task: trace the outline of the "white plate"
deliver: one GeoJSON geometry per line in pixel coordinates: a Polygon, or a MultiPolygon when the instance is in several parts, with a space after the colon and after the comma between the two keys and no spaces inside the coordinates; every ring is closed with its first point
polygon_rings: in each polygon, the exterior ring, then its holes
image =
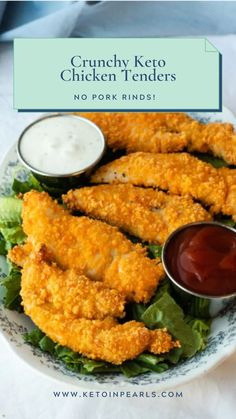
{"type": "MultiPolygon", "coordinates": [[[[108,388],[110,391],[119,388],[136,390],[138,385],[144,390],[154,389],[157,391],[165,388],[170,388],[184,383],[202,375],[217,365],[224,360],[236,350],[236,304],[235,304],[215,319],[212,324],[212,328],[207,347],[203,352],[199,353],[191,359],[185,361],[160,374],[154,373],[148,373],[129,379],[120,374],[110,374],[84,375],[76,374],[68,370],[60,363],[56,361],[49,355],[44,353],[39,350],[24,343],[22,336],[23,333],[32,328],[32,322],[25,315],[10,311],[0,306],[0,332],[6,340],[13,351],[22,359],[38,371],[56,380],[80,387],[86,389],[103,389],[108,388]]],[[[11,193],[11,183],[19,164],[17,158],[15,147],[13,147],[5,158],[0,168],[0,195],[6,195],[11,193]]],[[[214,121],[219,121],[232,122],[236,127],[236,120],[230,111],[224,109],[222,113],[212,114],[193,114],[193,116],[205,122],[214,121]]],[[[4,258],[0,257],[0,272],[3,277],[6,268],[4,258]]]]}

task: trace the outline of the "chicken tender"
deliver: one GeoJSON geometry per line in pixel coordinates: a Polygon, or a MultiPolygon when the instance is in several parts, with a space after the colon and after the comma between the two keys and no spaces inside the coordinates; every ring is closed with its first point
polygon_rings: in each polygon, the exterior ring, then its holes
{"type": "Polygon", "coordinates": [[[151,352],[155,354],[159,354],[163,353],[168,352],[175,347],[176,348],[182,347],[178,341],[173,342],[171,335],[168,333],[166,328],[163,329],[157,329],[150,331],[150,341],[149,345],[147,349],[151,352]]]}
{"type": "Polygon", "coordinates": [[[53,263],[46,262],[43,257],[43,252],[34,254],[30,255],[24,265],[22,272],[22,280],[24,284],[24,299],[32,300],[32,304],[41,305],[51,304],[61,313],[67,318],[103,319],[108,316],[119,317],[124,317],[125,298],[115,290],[104,287],[103,283],[90,280],[73,269],[63,271],[53,263]]]}
{"type": "Polygon", "coordinates": [[[225,160],[229,164],[236,165],[236,133],[232,124],[228,123],[213,123],[203,124],[184,113],[84,113],[81,115],[95,122],[105,134],[108,145],[114,149],[124,149],[128,152],[135,152],[139,151],[157,153],[176,152],[186,149],[191,152],[194,151],[205,153],[210,153],[225,160]]]}
{"type": "Polygon", "coordinates": [[[80,115],[91,120],[93,122],[98,125],[105,135],[108,146],[114,150],[120,149],[124,149],[129,152],[138,151],[161,152],[169,152],[180,151],[187,146],[187,142],[186,135],[181,132],[181,125],[192,119],[185,114],[181,113],[166,114],[164,113],[82,113],[80,115]]]}
{"type": "Polygon", "coordinates": [[[67,195],[63,195],[63,200],[71,210],[78,210],[96,218],[100,219],[118,227],[132,235],[136,236],[147,242],[154,243],[163,243],[171,233],[177,228],[183,225],[191,222],[209,220],[211,219],[210,214],[205,210],[198,203],[194,203],[191,198],[169,195],[151,188],[142,188],[127,184],[120,184],[116,185],[101,185],[81,188],[73,191],[69,191],[67,195]]]}
{"type": "Polygon", "coordinates": [[[8,255],[8,259],[16,265],[22,268],[27,261],[30,256],[31,252],[36,251],[41,249],[41,243],[37,245],[33,249],[32,243],[29,241],[22,245],[16,246],[9,250],[8,255]]]}
{"type": "Polygon", "coordinates": [[[145,350],[154,349],[154,353],[159,354],[170,351],[173,347],[180,347],[179,341],[173,341],[170,335],[164,330],[159,332],[156,336],[140,322],[132,321],[122,324],[118,324],[114,318],[108,318],[101,320],[75,319],[67,319],[64,315],[53,310],[50,306],[46,305],[38,306],[27,300],[24,296],[24,284],[21,293],[23,299],[24,309],[26,313],[42,331],[54,341],[84,355],[91,359],[102,360],[118,365],[127,360],[133,359],[145,350]]]}
{"type": "MultiPolygon", "coordinates": [[[[65,295],[66,303],[61,300],[62,295],[60,289],[61,283],[60,272],[57,284],[55,274],[50,271],[55,267],[51,267],[44,265],[39,267],[33,259],[30,257],[23,267],[22,278],[21,295],[25,312],[44,333],[54,341],[73,350],[91,358],[104,360],[116,364],[120,364],[125,360],[134,358],[145,350],[152,350],[156,353],[167,352],[174,347],[179,346],[179,342],[174,342],[169,334],[164,330],[149,331],[142,323],[132,321],[119,325],[116,320],[111,317],[107,317],[102,320],[91,320],[83,318],[75,318],[80,315],[72,311],[76,303],[71,301],[73,295],[65,295]],[[71,302],[71,311],[68,312],[65,306],[70,307],[71,302]]],[[[80,314],[86,310],[84,303],[81,301],[80,314]]],[[[98,305],[93,307],[95,310],[95,314],[99,312],[98,305]]],[[[101,303],[101,295],[97,295],[101,303]]],[[[76,292],[72,291],[77,299],[76,292]]],[[[68,283],[62,287],[66,288],[68,283]]]]}
{"type": "Polygon", "coordinates": [[[222,211],[223,213],[227,215],[231,215],[234,221],[236,222],[236,169],[223,168],[219,168],[218,171],[223,177],[225,180],[227,187],[227,193],[226,200],[223,206],[222,211]]]}
{"type": "Polygon", "coordinates": [[[150,187],[156,187],[174,194],[191,197],[210,207],[211,212],[215,213],[220,212],[225,202],[227,189],[225,181],[222,175],[212,166],[186,153],[159,154],[138,152],[140,153],[133,153],[111,162],[99,168],[93,175],[91,179],[92,183],[130,183],[136,185],[150,187]]]}
{"type": "Polygon", "coordinates": [[[213,154],[214,156],[219,157],[225,160],[228,164],[232,165],[236,165],[236,133],[232,124],[226,123],[216,123],[202,124],[198,123],[198,124],[189,126],[187,125],[183,127],[183,130],[186,134],[188,141],[187,149],[191,152],[194,151],[213,154]]]}
{"type": "MultiPolygon", "coordinates": [[[[24,195],[23,210],[22,214],[24,231],[33,247],[44,244],[47,248],[50,256],[62,269],[69,269],[74,268],[90,279],[103,282],[105,286],[115,289],[122,294],[130,301],[145,302],[150,299],[163,275],[163,267],[159,260],[151,260],[146,255],[145,250],[142,246],[134,244],[123,235],[118,229],[100,221],[90,219],[86,217],[75,217],[71,215],[45,192],[30,191],[24,195]]],[[[18,251],[25,258],[25,249],[19,246],[9,253],[9,258],[14,261],[19,260],[18,251]]]]}

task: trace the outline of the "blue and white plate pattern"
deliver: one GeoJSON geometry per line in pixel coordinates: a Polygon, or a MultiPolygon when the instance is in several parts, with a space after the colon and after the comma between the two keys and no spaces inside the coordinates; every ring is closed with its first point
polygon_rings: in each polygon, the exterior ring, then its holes
{"type": "MultiPolygon", "coordinates": [[[[119,388],[133,390],[137,389],[137,385],[144,390],[155,389],[156,391],[174,387],[174,386],[182,384],[204,374],[224,360],[236,350],[236,302],[213,321],[211,334],[206,349],[192,358],[181,363],[160,374],[154,373],[148,373],[129,379],[120,374],[110,374],[84,375],[76,374],[68,370],[59,362],[55,360],[48,354],[43,353],[38,349],[30,346],[23,341],[22,334],[31,329],[33,324],[27,316],[5,309],[0,304],[0,332],[11,348],[19,357],[36,370],[58,381],[66,383],[85,389],[105,389],[114,390],[119,388]]],[[[6,195],[11,193],[11,187],[12,179],[19,170],[19,163],[17,159],[16,150],[14,146],[9,152],[2,163],[0,169],[0,195],[6,195]]],[[[218,121],[231,122],[236,126],[236,121],[230,110],[224,109],[222,113],[208,114],[193,113],[192,116],[204,122],[218,121]]],[[[0,276],[4,277],[6,270],[5,257],[0,257],[0,276]]],[[[21,175],[24,176],[24,170],[21,175]]]]}

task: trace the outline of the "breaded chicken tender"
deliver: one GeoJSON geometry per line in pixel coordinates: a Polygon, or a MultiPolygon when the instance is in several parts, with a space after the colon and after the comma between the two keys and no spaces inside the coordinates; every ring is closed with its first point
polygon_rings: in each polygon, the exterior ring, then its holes
{"type": "MultiPolygon", "coordinates": [[[[150,299],[163,275],[163,267],[159,260],[151,260],[146,256],[145,249],[127,239],[118,229],[100,221],[90,219],[86,217],[73,217],[46,193],[32,190],[24,195],[22,218],[23,218],[23,230],[28,237],[28,241],[33,247],[44,244],[47,248],[50,258],[56,262],[62,269],[69,269],[74,268],[90,279],[103,282],[106,287],[113,288],[123,294],[127,300],[139,302],[145,302],[150,299]]],[[[9,252],[9,258],[14,262],[19,261],[18,252],[25,260],[25,249],[19,246],[9,252]]]]}
{"type": "Polygon", "coordinates": [[[169,152],[180,151],[187,146],[187,141],[186,136],[180,129],[181,125],[192,119],[185,114],[181,113],[166,114],[164,113],[97,113],[83,113],[79,115],[89,119],[93,122],[98,125],[105,135],[108,146],[114,150],[120,149],[124,149],[130,152],[137,151],[160,152],[169,152]]]}
{"type": "Polygon", "coordinates": [[[42,245],[41,243],[38,244],[33,247],[32,243],[28,241],[24,244],[23,245],[15,246],[11,249],[8,252],[8,259],[16,265],[22,268],[27,261],[30,256],[31,252],[35,251],[39,251],[41,249],[42,245]]]}
{"type": "Polygon", "coordinates": [[[63,271],[53,263],[45,262],[42,252],[31,254],[28,258],[23,267],[22,274],[22,278],[24,285],[24,298],[31,299],[33,304],[40,305],[52,304],[57,310],[67,318],[103,319],[108,316],[117,317],[124,317],[125,298],[115,290],[104,287],[103,283],[90,280],[73,269],[63,271]]]}
{"type": "Polygon", "coordinates": [[[199,123],[195,125],[190,125],[183,126],[183,131],[186,135],[188,143],[187,148],[190,152],[194,151],[213,154],[214,156],[219,157],[225,160],[228,164],[232,165],[236,165],[236,133],[232,124],[228,123],[217,123],[201,124],[199,123]]]}
{"type": "Polygon", "coordinates": [[[169,352],[170,349],[182,347],[178,341],[173,342],[171,335],[168,333],[166,328],[163,329],[157,329],[150,331],[150,341],[149,345],[147,349],[151,352],[155,354],[160,354],[165,352],[169,352]]]}
{"type": "MultiPolygon", "coordinates": [[[[102,320],[99,319],[91,320],[84,318],[78,318],[80,314],[88,313],[85,306],[85,302],[78,301],[77,299],[82,298],[72,288],[72,292],[67,294],[71,279],[74,284],[74,277],[68,279],[65,275],[66,284],[62,286],[61,279],[61,272],[60,271],[57,284],[57,271],[53,272],[54,267],[46,265],[44,262],[39,262],[30,256],[22,269],[21,295],[25,312],[44,333],[54,341],[86,356],[93,359],[104,360],[116,364],[121,364],[123,361],[134,358],[145,350],[149,350],[155,353],[160,353],[167,352],[174,347],[180,347],[179,341],[174,342],[166,330],[149,331],[143,324],[135,321],[131,321],[120,325],[113,317],[107,317],[102,320]],[[73,296],[80,306],[79,312],[74,313],[75,303],[73,296]],[[66,292],[65,297],[65,301],[63,303],[61,285],[66,292]]],[[[101,314],[100,307],[103,298],[99,289],[97,297],[100,302],[93,301],[94,316],[101,314]]],[[[91,302],[92,296],[85,293],[84,299],[91,302]]]]}
{"type": "Polygon", "coordinates": [[[193,202],[191,198],[171,195],[149,188],[142,188],[127,184],[119,184],[117,185],[102,185],[87,187],[69,191],[67,195],[63,195],[63,200],[67,205],[69,209],[78,210],[96,218],[100,219],[118,227],[132,235],[151,243],[163,243],[172,232],[177,228],[188,223],[198,221],[206,221],[211,219],[210,214],[202,208],[200,204],[193,202]]]}
{"type": "Polygon", "coordinates": [[[157,153],[176,152],[186,149],[191,152],[194,151],[206,153],[210,153],[225,160],[229,164],[236,165],[236,133],[232,124],[228,123],[213,123],[203,124],[184,113],[83,113],[81,115],[91,120],[98,125],[105,135],[108,145],[114,149],[124,149],[128,152],[135,152],[139,151],[157,153]]]}
{"type": "Polygon", "coordinates": [[[222,211],[224,214],[232,216],[233,220],[236,221],[236,169],[223,168],[219,168],[218,171],[223,177],[225,180],[227,188],[227,193],[225,202],[223,206],[222,211]]]}
{"type": "Polygon", "coordinates": [[[145,350],[152,350],[157,354],[168,352],[175,347],[180,347],[179,342],[172,340],[170,335],[164,330],[160,330],[156,336],[140,322],[132,321],[122,324],[118,324],[114,318],[107,318],[103,320],[71,319],[66,318],[63,314],[57,312],[49,305],[35,305],[33,301],[29,301],[24,295],[24,282],[21,293],[23,300],[25,313],[30,316],[36,325],[54,341],[92,359],[99,360],[103,360],[118,365],[127,360],[133,359],[145,350]]]}
{"type": "Polygon", "coordinates": [[[94,173],[91,179],[92,183],[130,183],[136,185],[150,187],[156,187],[174,194],[191,197],[210,207],[210,210],[214,213],[220,212],[225,202],[227,190],[225,181],[222,175],[213,166],[198,159],[186,153],[159,154],[138,152],[124,156],[101,167],[94,173]]]}

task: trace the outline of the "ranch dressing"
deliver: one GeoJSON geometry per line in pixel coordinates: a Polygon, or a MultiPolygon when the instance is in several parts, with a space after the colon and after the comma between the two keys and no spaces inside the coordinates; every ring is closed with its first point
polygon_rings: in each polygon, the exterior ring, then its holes
{"type": "Polygon", "coordinates": [[[20,154],[24,161],[34,169],[52,175],[57,175],[61,176],[83,171],[93,165],[102,155],[104,148],[104,138],[101,132],[96,125],[85,119],[75,116],[62,114],[51,117],[47,117],[31,125],[23,134],[20,141],[20,154]]]}

